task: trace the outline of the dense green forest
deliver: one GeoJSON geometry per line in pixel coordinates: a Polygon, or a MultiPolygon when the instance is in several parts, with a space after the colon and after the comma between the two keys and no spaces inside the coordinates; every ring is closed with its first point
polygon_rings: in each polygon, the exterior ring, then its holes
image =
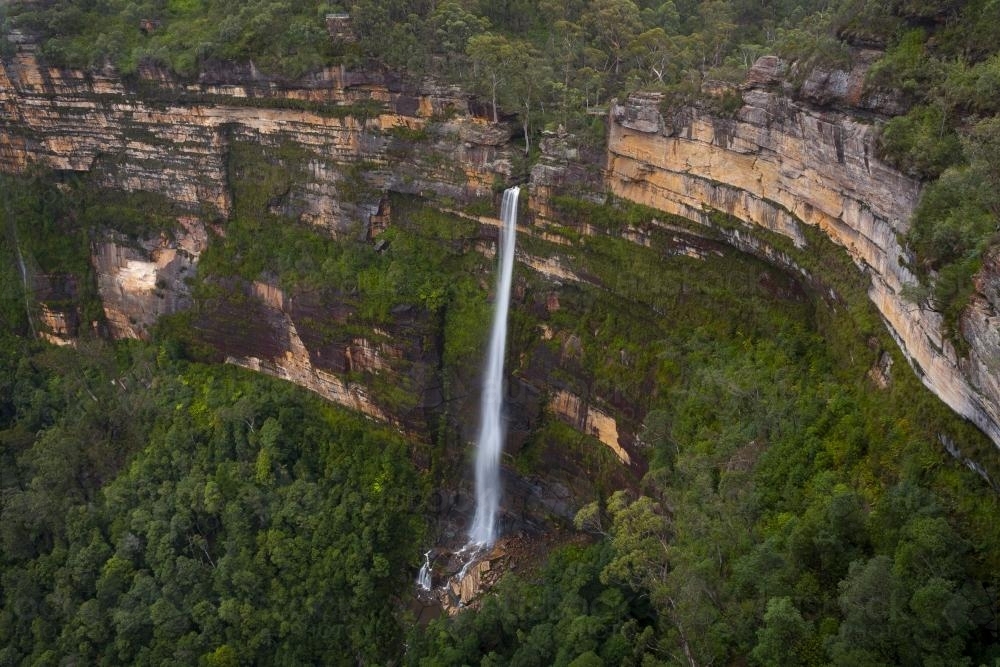
{"type": "Polygon", "coordinates": [[[384,663],[397,652],[402,632],[392,601],[403,584],[423,524],[416,513],[420,487],[402,441],[357,418],[330,408],[301,390],[223,367],[198,367],[170,361],[152,349],[89,345],[78,350],[24,349],[23,344],[5,339],[2,448],[3,492],[0,563],[0,664],[61,664],[68,655],[83,664],[303,664],[384,663]]]}
{"type": "MultiPolygon", "coordinates": [[[[562,351],[536,339],[540,323],[580,339],[579,363],[597,390],[613,390],[642,407],[648,474],[626,491],[601,482],[614,459],[555,420],[545,421],[511,463],[522,472],[538,470],[552,450],[568,450],[599,471],[595,497],[575,517],[580,543],[559,549],[537,570],[509,575],[479,609],[416,628],[404,611],[421,548],[428,546],[425,494],[462,466],[463,454],[446,418],[430,443],[410,441],[286,384],[219,365],[185,314],[162,322],[151,343],[109,344],[85,333],[77,349],[58,349],[33,341],[18,257],[47,274],[76,276],[84,322],[102,318],[88,258],[91,229],[108,228],[129,236],[170,230],[170,205],[151,197],[114,195],[64,174],[0,182],[0,665],[56,664],[773,665],[1000,665],[1000,508],[995,490],[944,451],[945,437],[997,470],[995,448],[923,389],[889,339],[848,259],[817,237],[814,272],[834,276],[848,306],[832,305],[759,262],[729,252],[708,263],[617,239],[622,225],[642,225],[652,213],[617,201],[601,206],[568,197],[554,202],[558,210],[607,233],[590,239],[559,228],[563,245],[525,237],[525,252],[558,255],[597,282],[560,288],[561,310],[543,315],[525,305],[511,315],[516,372],[562,351]],[[892,383],[881,388],[867,375],[884,347],[895,362],[892,383]]],[[[719,103],[699,98],[706,80],[739,81],[757,56],[773,52],[799,63],[792,84],[813,67],[848,67],[854,46],[885,48],[865,86],[897,95],[906,111],[888,122],[880,139],[885,159],[928,183],[908,239],[924,283],[911,297],[933,301],[953,326],[1000,216],[1000,3],[991,0],[771,3],[737,0],[447,1],[363,0],[341,3],[211,0],[45,0],[0,6],[0,22],[41,35],[41,55],[51,64],[96,68],[112,65],[129,78],[146,64],[167,68],[183,78],[247,59],[280,82],[328,65],[387,67],[462,84],[479,95],[485,114],[519,121],[530,160],[538,131],[560,125],[596,143],[604,127],[585,112],[639,87],[666,92],[665,106],[719,103]],[[357,42],[331,42],[323,18],[349,12],[357,42]]],[[[234,215],[204,255],[192,292],[199,307],[232,298],[222,279],[255,279],[267,270],[287,289],[356,283],[350,297],[365,325],[384,324],[399,304],[418,304],[444,339],[442,373],[474,373],[483,326],[487,262],[469,249],[476,225],[410,201],[398,202],[387,253],[353,239],[337,241],[268,210],[268,200],[294,177],[294,156],[237,144],[232,161],[258,180],[234,178],[234,215]]],[[[531,273],[520,277],[524,305],[552,288],[531,273]]],[[[380,387],[400,410],[413,403],[403,387],[380,387]]]]}

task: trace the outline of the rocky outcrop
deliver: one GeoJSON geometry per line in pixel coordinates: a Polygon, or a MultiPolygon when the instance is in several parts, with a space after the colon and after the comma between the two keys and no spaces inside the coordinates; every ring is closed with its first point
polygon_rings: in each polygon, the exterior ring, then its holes
{"type": "Polygon", "coordinates": [[[428,83],[421,88],[406,84],[386,73],[353,73],[337,67],[325,69],[292,85],[267,79],[250,66],[220,66],[204,73],[197,84],[183,84],[157,68],[143,66],[128,87],[115,72],[83,72],[42,66],[31,43],[20,41],[16,54],[0,63],[0,171],[19,174],[35,163],[57,170],[92,172],[102,184],[121,190],[158,192],[193,212],[227,215],[232,207],[227,183],[229,146],[238,141],[270,146],[291,145],[305,168],[283,203],[286,213],[341,234],[376,212],[381,191],[436,193],[456,200],[490,195],[496,175],[510,174],[509,130],[488,125],[469,116],[466,98],[457,89],[428,83]]]}
{"type": "MultiPolygon", "coordinates": [[[[226,361],[245,368],[284,379],[315,392],[334,402],[384,422],[400,422],[397,418],[387,413],[376,403],[372,400],[368,387],[362,383],[346,381],[335,373],[325,369],[314,363],[308,349],[304,344],[293,321],[287,318],[284,324],[288,339],[288,349],[284,354],[266,358],[255,356],[227,357],[226,361]]],[[[375,363],[369,370],[378,372],[380,364],[376,356],[375,363]]]]}
{"type": "Polygon", "coordinates": [[[559,390],[553,397],[549,406],[553,413],[578,430],[594,437],[611,450],[623,465],[629,466],[632,464],[631,457],[621,443],[617,424],[615,419],[605,412],[583,403],[580,398],[564,390],[559,390]]]}
{"type": "Polygon", "coordinates": [[[48,342],[58,346],[73,346],[76,340],[77,330],[73,316],[75,312],[55,310],[43,301],[39,306],[39,336],[48,342]]]}
{"type": "MultiPolygon", "coordinates": [[[[554,194],[570,194],[580,198],[598,201],[604,197],[603,152],[590,147],[580,147],[574,138],[561,133],[547,133],[540,142],[540,159],[532,168],[530,182],[531,194],[530,207],[537,218],[554,218],[549,202],[554,194]]],[[[550,237],[545,239],[559,243],[558,237],[550,237]]]]}
{"type": "MultiPolygon", "coordinates": [[[[872,120],[795,101],[763,84],[773,83],[773,59],[764,60],[751,76],[753,83],[742,92],[743,104],[733,118],[723,118],[696,108],[683,108],[664,118],[658,95],[635,95],[611,108],[607,184],[613,194],[715,228],[710,214],[717,210],[745,223],[745,229],[728,230],[723,234],[739,242],[761,229],[787,238],[789,249],[758,251],[793,267],[797,255],[811,252],[803,224],[815,228],[844,249],[869,281],[869,296],[921,380],[948,405],[982,429],[996,443],[1000,444],[1000,393],[995,368],[1000,355],[995,294],[991,302],[990,268],[986,265],[977,285],[981,294],[963,320],[963,334],[972,352],[963,360],[943,332],[941,315],[926,305],[911,302],[903,296],[904,289],[918,281],[908,268],[909,254],[900,243],[920,193],[920,185],[878,159],[875,149],[877,126],[872,120]]],[[[849,77],[829,95],[853,96],[849,77]]],[[[819,82],[807,88],[812,99],[819,97],[819,82]]],[[[754,251],[752,242],[743,249],[754,251]]]]}
{"type": "Polygon", "coordinates": [[[275,376],[308,389],[333,402],[352,409],[420,438],[431,432],[429,410],[440,402],[440,379],[435,371],[440,362],[435,348],[426,344],[432,340],[432,325],[424,313],[409,308],[392,314],[390,321],[376,326],[369,324],[362,335],[349,297],[341,293],[283,289],[275,284],[259,280],[249,283],[231,278],[216,285],[216,294],[197,303],[190,322],[200,338],[221,353],[226,362],[275,376]]]}
{"type": "Polygon", "coordinates": [[[961,318],[961,335],[968,345],[968,353],[961,366],[971,385],[995,405],[1000,393],[1000,248],[993,248],[987,255],[979,272],[974,278],[976,290],[961,318]]]}
{"type": "Polygon", "coordinates": [[[81,334],[96,327],[97,322],[85,322],[81,305],[81,285],[79,277],[66,272],[43,273],[32,256],[21,257],[18,249],[20,267],[23,283],[26,293],[31,295],[30,300],[25,305],[31,331],[40,338],[52,344],[60,346],[74,346],[81,334]]]}
{"type": "Polygon", "coordinates": [[[192,216],[182,216],[174,233],[153,239],[133,240],[112,233],[92,245],[92,259],[97,279],[97,286],[110,332],[115,338],[147,338],[150,328],[161,316],[190,308],[192,302],[187,278],[194,275],[198,258],[208,241],[208,234],[200,219],[192,216]]]}

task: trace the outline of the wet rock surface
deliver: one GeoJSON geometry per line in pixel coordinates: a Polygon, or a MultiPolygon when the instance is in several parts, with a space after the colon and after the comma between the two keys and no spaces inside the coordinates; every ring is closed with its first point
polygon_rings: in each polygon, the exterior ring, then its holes
{"type": "Polygon", "coordinates": [[[420,622],[426,623],[442,614],[454,615],[466,609],[478,608],[484,597],[509,573],[517,573],[527,576],[544,561],[547,554],[554,548],[573,542],[585,541],[587,537],[574,533],[555,530],[547,533],[523,531],[502,536],[493,546],[478,551],[464,546],[454,550],[435,548],[432,552],[432,587],[430,591],[417,590],[414,603],[420,622]]]}

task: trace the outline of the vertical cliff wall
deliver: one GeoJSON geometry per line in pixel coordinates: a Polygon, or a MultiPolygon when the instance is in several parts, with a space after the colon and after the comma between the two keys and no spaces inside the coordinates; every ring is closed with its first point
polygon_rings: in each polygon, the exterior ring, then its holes
{"type": "Polygon", "coordinates": [[[967,359],[961,359],[943,331],[941,314],[903,297],[904,288],[918,281],[908,268],[909,255],[900,242],[920,194],[920,184],[895,171],[875,156],[876,122],[870,115],[860,116],[794,101],[774,86],[766,70],[773,69],[774,59],[759,62],[754,83],[742,91],[743,104],[731,119],[689,107],[664,118],[658,95],[636,95],[611,110],[607,179],[608,190],[617,195],[712,227],[710,213],[718,210],[745,223],[747,235],[761,228],[788,238],[795,248],[790,257],[811,252],[802,225],[815,227],[844,249],[870,282],[868,294],[924,385],[1000,444],[1000,394],[995,377],[998,359],[996,295],[991,292],[988,266],[980,280],[980,296],[965,317],[962,330],[971,351],[967,359]]]}
{"type": "MultiPolygon", "coordinates": [[[[376,234],[388,219],[387,192],[430,195],[444,202],[489,202],[496,186],[510,179],[515,161],[510,128],[474,119],[460,90],[430,83],[415,87],[384,72],[350,72],[337,68],[324,70],[291,85],[267,79],[247,65],[208,71],[195,83],[184,83],[155,68],[144,68],[127,82],[112,72],[67,71],[42,66],[28,40],[18,39],[18,51],[0,64],[0,172],[23,173],[38,164],[58,171],[85,172],[109,188],[160,193],[184,210],[179,236],[129,240],[110,232],[93,241],[93,261],[109,327],[115,336],[144,337],[157,317],[189,307],[185,278],[195,272],[207,229],[232,213],[232,146],[250,144],[293,157],[301,174],[272,206],[273,212],[319,227],[332,235],[376,234]]],[[[794,270],[811,248],[806,229],[816,229],[843,248],[869,282],[868,294],[917,373],[934,393],[1000,443],[1000,331],[997,258],[991,255],[977,281],[978,294],[961,322],[969,356],[961,359],[943,333],[939,313],[902,297],[905,286],[915,283],[901,239],[918,198],[921,186],[877,159],[875,148],[880,101],[861,97],[862,71],[812,74],[797,102],[780,87],[780,62],[766,57],[751,72],[750,83],[741,90],[743,104],[731,118],[690,107],[664,116],[657,95],[636,95],[611,109],[605,172],[561,137],[544,139],[545,157],[532,171],[532,210],[541,218],[551,213],[549,197],[558,192],[598,199],[604,191],[712,227],[712,211],[722,212],[746,224],[721,233],[732,244],[794,270]],[[787,249],[773,247],[759,230],[787,238],[787,249]]],[[[199,313],[196,323],[234,361],[303,383],[332,398],[385,418],[386,412],[368,402],[363,386],[342,377],[347,372],[391,374],[402,358],[413,354],[427,324],[402,323],[402,343],[345,338],[327,350],[325,337],[303,325],[321,306],[314,295],[282,293],[282,299],[267,299],[251,284],[232,286],[259,310],[258,349],[224,319],[199,313]],[[388,354],[382,364],[362,356],[349,365],[347,352],[358,346],[388,354]]],[[[535,261],[559,266],[551,257],[535,261]]],[[[646,242],[638,232],[629,239],[646,242]]]]}
{"type": "MultiPolygon", "coordinates": [[[[0,172],[28,173],[35,167],[86,174],[92,183],[117,190],[158,193],[180,211],[173,233],[137,239],[109,228],[96,231],[90,252],[109,333],[116,337],[146,338],[158,317],[192,308],[189,283],[212,233],[224,236],[233,205],[230,179],[241,166],[233,158],[235,145],[266,153],[297,175],[269,207],[277,217],[311,224],[330,235],[363,239],[379,231],[388,218],[387,191],[437,196],[458,203],[491,198],[495,180],[511,172],[510,130],[472,117],[464,93],[453,87],[405,82],[387,72],[326,68],[291,85],[266,78],[250,66],[232,65],[205,72],[197,82],[182,82],[163,70],[147,66],[125,81],[113,71],[78,71],[46,67],[37,57],[34,43],[15,34],[16,53],[0,62],[0,172]]],[[[230,361],[286,378],[362,412],[419,429],[424,421],[418,406],[380,406],[372,401],[365,381],[400,386],[415,394],[435,391],[435,351],[422,346],[430,331],[423,320],[403,313],[381,332],[368,336],[330,334],[351,316],[351,307],[329,308],[318,294],[287,293],[273,284],[234,281],[218,290],[233,298],[211,300],[191,316],[191,324],[230,361]]],[[[60,313],[66,299],[45,306],[42,335],[59,342],[71,341],[78,329],[66,324],[76,312],[60,313]]]]}

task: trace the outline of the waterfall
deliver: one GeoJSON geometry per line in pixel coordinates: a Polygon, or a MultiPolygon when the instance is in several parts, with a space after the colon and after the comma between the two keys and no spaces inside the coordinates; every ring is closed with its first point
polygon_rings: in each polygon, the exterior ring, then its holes
{"type": "Polygon", "coordinates": [[[511,187],[504,192],[501,208],[502,231],[498,249],[499,263],[491,334],[487,351],[480,409],[480,428],[478,437],[475,469],[476,511],[469,535],[469,544],[481,547],[490,547],[497,537],[496,516],[499,508],[500,490],[499,466],[505,433],[502,421],[503,383],[503,364],[506,350],[507,320],[513,267],[519,187],[511,187]]]}
{"type": "Polygon", "coordinates": [[[431,552],[430,550],[425,553],[425,562],[421,567],[418,574],[417,584],[420,589],[424,591],[430,591],[432,587],[432,580],[430,556],[431,552]]]}
{"type": "Polygon", "coordinates": [[[16,223],[11,218],[9,229],[16,253],[21,275],[24,295],[25,309],[29,327],[33,338],[37,335],[32,318],[31,305],[31,292],[28,271],[17,236],[16,223]]]}

